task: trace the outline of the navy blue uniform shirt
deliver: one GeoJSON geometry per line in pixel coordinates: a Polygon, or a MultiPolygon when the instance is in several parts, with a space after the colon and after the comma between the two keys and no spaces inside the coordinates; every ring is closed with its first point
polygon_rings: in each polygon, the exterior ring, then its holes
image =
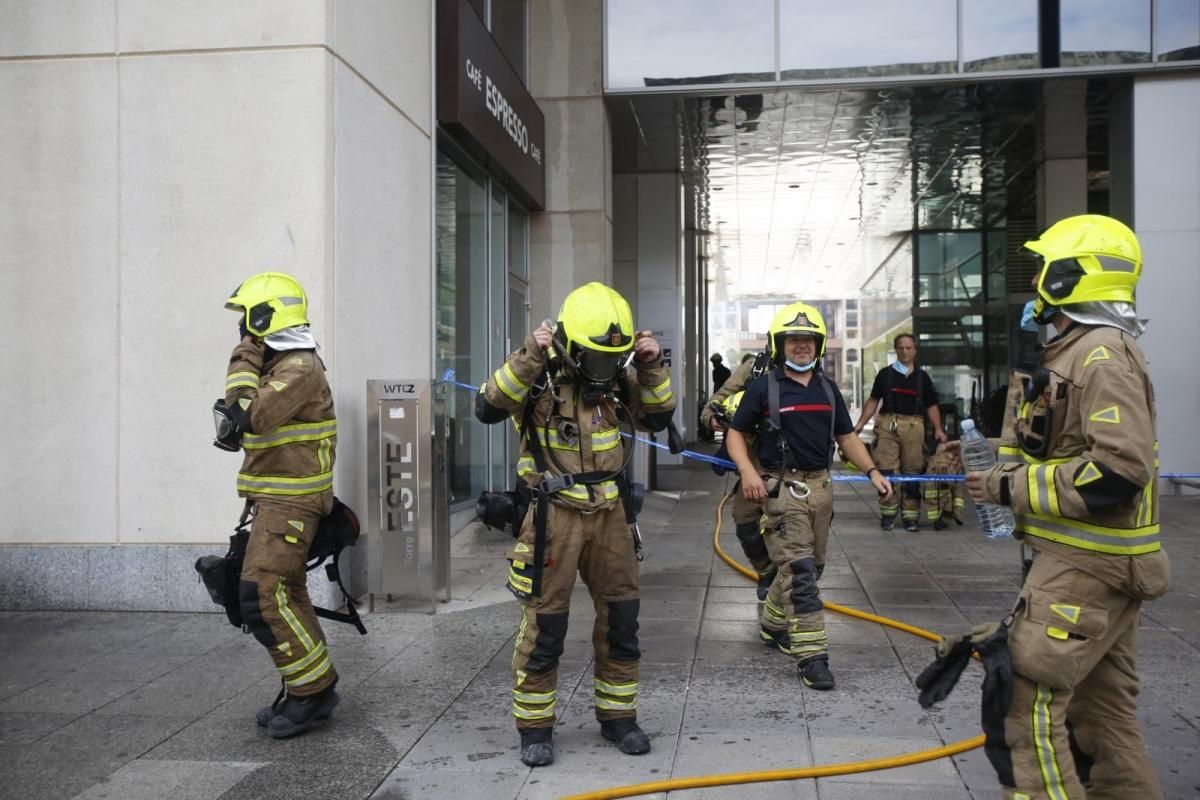
{"type": "MultiPolygon", "coordinates": [[[[786,377],[781,367],[773,371],[779,376],[780,402],[780,421],[791,455],[788,467],[808,471],[822,470],[828,467],[831,413],[835,422],[833,426],[835,437],[853,433],[853,425],[843,398],[835,386],[831,386],[835,408],[831,408],[823,382],[829,381],[822,373],[814,373],[806,387],[786,377]]],[[[759,377],[748,385],[730,426],[744,434],[757,436],[757,457],[765,469],[777,469],[781,464],[778,436],[769,431],[768,374],[759,377]]]]}
{"type": "Polygon", "coordinates": [[[882,401],[880,413],[891,413],[914,416],[923,414],[924,409],[937,406],[938,399],[932,380],[924,370],[917,368],[910,370],[908,374],[902,376],[893,366],[889,365],[877,373],[869,397],[882,401]]]}

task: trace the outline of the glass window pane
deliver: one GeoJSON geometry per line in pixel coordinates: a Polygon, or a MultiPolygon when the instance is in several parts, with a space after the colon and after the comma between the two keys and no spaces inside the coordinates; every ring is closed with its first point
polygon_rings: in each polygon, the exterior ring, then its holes
{"type": "Polygon", "coordinates": [[[781,77],[785,79],[817,79],[821,78],[950,73],[957,70],[957,19],[956,0],[911,0],[901,3],[890,0],[843,0],[837,3],[828,3],[821,0],[780,0],[780,29],[781,77]]]}
{"type": "MultiPolygon", "coordinates": [[[[491,208],[490,241],[491,260],[488,272],[491,286],[491,297],[489,323],[490,327],[489,369],[493,369],[504,360],[509,352],[506,348],[505,333],[506,285],[507,224],[505,218],[506,197],[502,189],[493,184],[491,208]]],[[[500,425],[487,426],[490,446],[491,489],[497,490],[505,486],[507,470],[504,455],[506,434],[500,425]]]]}
{"type": "Polygon", "coordinates": [[[491,0],[491,23],[490,28],[493,38],[523,81],[525,80],[526,41],[527,37],[526,18],[526,0],[491,0]]]}
{"type": "Polygon", "coordinates": [[[528,214],[513,203],[510,198],[508,217],[509,236],[508,241],[509,252],[508,269],[511,274],[524,278],[528,277],[527,235],[528,231],[528,214]]]}
{"type": "Polygon", "coordinates": [[[1150,0],[1060,0],[1062,67],[1146,62],[1150,60],[1150,0]]]}
{"type": "MultiPolygon", "coordinates": [[[[437,375],[451,368],[459,381],[478,385],[487,379],[490,359],[487,285],[487,193],[482,181],[473,177],[445,156],[438,154],[436,231],[437,243],[437,375]]],[[[487,487],[488,451],[488,431],[474,421],[472,393],[456,391],[451,394],[447,404],[448,428],[448,462],[451,503],[472,500],[487,487]]]]}
{"type": "MultiPolygon", "coordinates": [[[[507,318],[508,322],[507,333],[507,349],[510,353],[523,345],[525,337],[531,328],[528,318],[528,311],[526,307],[528,290],[525,283],[510,279],[509,284],[507,318]]],[[[507,452],[504,459],[506,488],[511,486],[515,478],[516,462],[520,452],[520,444],[516,426],[508,424],[494,427],[503,427],[507,440],[507,452]]]]}
{"type": "Polygon", "coordinates": [[[1035,68],[1039,66],[1038,49],[1038,0],[1006,0],[1000,3],[993,0],[963,0],[963,65],[966,72],[1035,68]]]}
{"type": "Polygon", "coordinates": [[[1159,61],[1200,60],[1200,0],[1158,0],[1158,12],[1156,36],[1159,61]]]}
{"type": "Polygon", "coordinates": [[[917,234],[918,260],[918,307],[932,307],[963,304],[982,300],[982,237],[979,231],[955,231],[951,232],[933,232],[917,234]]]}
{"type": "Polygon", "coordinates": [[[607,51],[606,85],[611,88],[683,84],[700,84],[774,80],[774,0],[740,0],[736,3],[720,0],[607,0],[607,51]]]}

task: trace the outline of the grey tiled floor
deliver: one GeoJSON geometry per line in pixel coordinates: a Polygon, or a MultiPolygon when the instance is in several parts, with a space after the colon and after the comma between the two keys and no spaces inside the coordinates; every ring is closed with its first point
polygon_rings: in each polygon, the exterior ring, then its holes
{"type": "MultiPolygon", "coordinates": [[[[641,723],[654,741],[650,755],[626,758],[599,737],[591,706],[591,600],[578,588],[560,674],[556,765],[533,772],[520,764],[509,707],[509,663],[517,609],[504,587],[504,538],[472,526],[454,538],[453,599],[431,617],[409,603],[381,604],[369,617],[367,638],[341,625],[326,625],[341,678],[342,703],[330,724],[292,741],[271,741],[252,722],[253,711],[273,697],[277,679],[265,654],[212,613],[0,612],[0,798],[183,798],[542,798],[669,778],[846,762],[925,749],[977,735],[978,668],[968,670],[954,696],[929,713],[918,708],[910,680],[930,659],[930,644],[903,633],[830,614],[829,627],[837,691],[822,694],[800,689],[788,659],[757,644],[756,606],[750,584],[713,555],[709,541],[723,483],[702,466],[667,469],[663,491],[648,498],[643,524],[649,556],[643,567],[641,723]]],[[[836,526],[821,592],[827,599],[945,633],[1000,616],[1015,596],[1020,571],[1016,545],[986,541],[971,525],[944,532],[880,532],[871,501],[852,485],[838,485],[836,526]]],[[[1200,510],[1200,499],[1166,499],[1162,506],[1176,589],[1144,610],[1140,658],[1142,724],[1168,798],[1200,798],[1200,602],[1200,549],[1191,522],[1200,510]]],[[[885,771],[829,778],[672,792],[671,798],[963,800],[1000,797],[987,759],[977,750],[949,759],[885,771]]],[[[727,521],[723,545],[739,553],[727,521]]]]}

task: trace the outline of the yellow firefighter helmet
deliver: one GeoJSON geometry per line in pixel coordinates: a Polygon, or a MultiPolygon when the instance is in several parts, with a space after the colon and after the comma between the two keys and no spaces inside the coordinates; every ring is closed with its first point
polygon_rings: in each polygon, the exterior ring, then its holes
{"type": "Polygon", "coordinates": [[[1108,216],[1090,214],[1069,217],[1054,224],[1036,239],[1025,243],[1024,248],[1041,257],[1043,264],[1037,279],[1035,313],[1042,321],[1058,306],[1089,302],[1118,301],[1133,303],[1135,288],[1142,271],[1142,254],[1136,235],[1124,224],[1108,216]]]}
{"type": "Polygon", "coordinates": [[[822,316],[816,308],[805,303],[797,302],[786,306],[776,313],[769,327],[767,346],[771,354],[771,362],[782,363],[784,356],[783,343],[787,335],[805,334],[814,336],[817,340],[815,361],[819,362],[825,354],[827,335],[827,328],[822,316]]]}
{"type": "Polygon", "coordinates": [[[621,358],[633,348],[634,330],[632,315],[629,305],[618,292],[598,282],[591,282],[572,291],[566,298],[559,313],[554,335],[561,349],[588,379],[599,382],[612,381],[621,358]]]}
{"type": "Polygon", "coordinates": [[[225,304],[225,308],[243,313],[247,330],[255,336],[262,337],[283,329],[308,324],[306,295],[299,282],[289,275],[278,272],[263,272],[246,279],[233,293],[225,304]]]}

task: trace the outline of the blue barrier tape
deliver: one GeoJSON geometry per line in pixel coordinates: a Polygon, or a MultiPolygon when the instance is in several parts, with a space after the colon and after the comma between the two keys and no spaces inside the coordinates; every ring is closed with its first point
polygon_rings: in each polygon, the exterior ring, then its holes
{"type": "MultiPolygon", "coordinates": [[[[965,475],[953,474],[938,475],[924,474],[922,475],[895,475],[887,476],[889,481],[893,483],[924,482],[965,482],[965,475]]],[[[736,471],[737,467],[734,462],[713,455],[685,449],[678,454],[684,457],[736,471]]],[[[449,384],[476,393],[480,387],[455,381],[456,374],[453,369],[447,369],[438,383],[449,384]]],[[[870,482],[870,478],[863,474],[845,474],[833,473],[830,478],[836,482],[870,482]]],[[[640,436],[634,437],[627,433],[621,432],[627,438],[634,438],[639,442],[670,453],[670,448],[666,445],[640,436]]],[[[1159,477],[1165,479],[1200,479],[1200,473],[1160,473],[1159,477]]]]}

